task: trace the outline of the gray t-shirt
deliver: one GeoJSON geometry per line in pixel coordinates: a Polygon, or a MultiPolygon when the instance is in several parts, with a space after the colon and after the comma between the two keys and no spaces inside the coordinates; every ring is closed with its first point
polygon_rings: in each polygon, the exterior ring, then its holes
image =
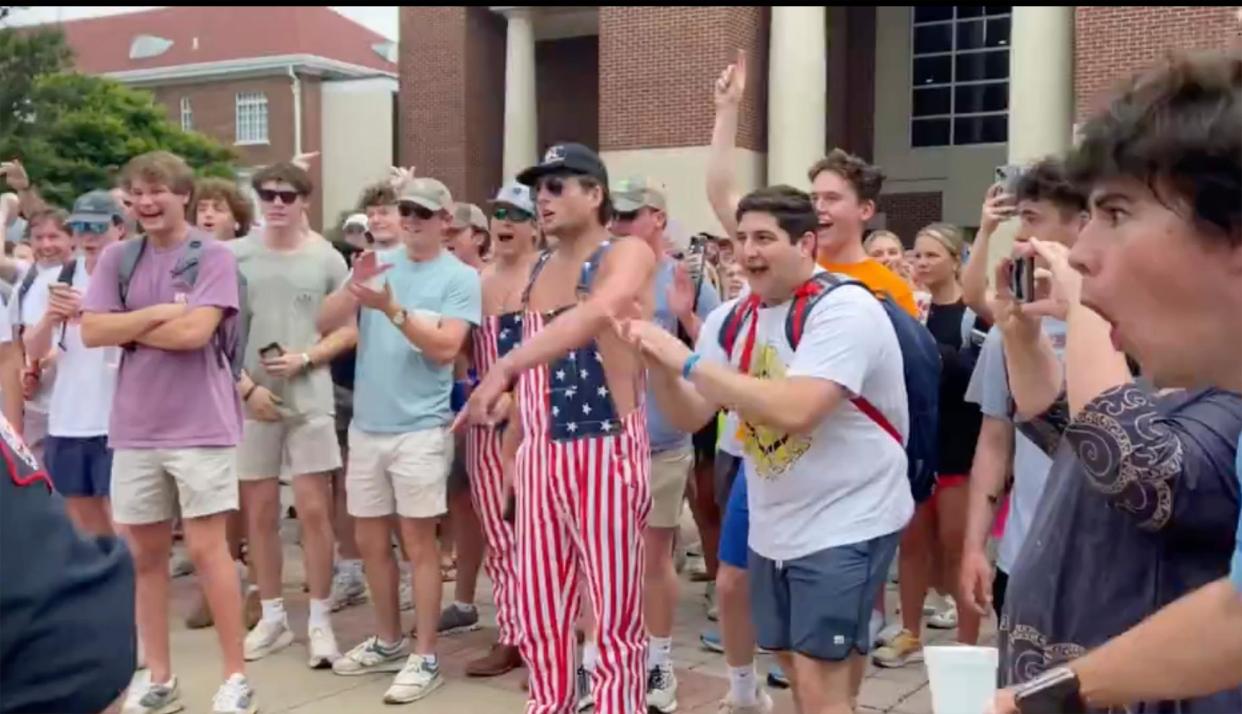
{"type": "MultiPolygon", "coordinates": [[[[1011,573],[1042,497],[1052,460],[1040,448],[1021,433],[1016,433],[1013,465],[1014,479],[1009,515],[998,551],[997,563],[1000,570],[1011,573]]],[[[1014,406],[1009,386],[1003,347],[1002,332],[994,327],[987,336],[965,395],[966,401],[980,405],[983,415],[1013,423],[1014,406]]],[[[1058,357],[1063,359],[1066,325],[1062,321],[1046,318],[1043,322],[1043,330],[1051,339],[1058,357]]]]}
{"type": "Polygon", "coordinates": [[[273,377],[262,367],[259,350],[275,341],[289,353],[306,352],[320,340],[316,320],[323,300],[346,281],[348,269],[340,253],[325,240],[311,238],[294,252],[275,251],[267,248],[258,233],[226,243],[236,256],[239,269],[246,280],[247,304],[251,315],[243,365],[248,375],[257,383],[271,390],[284,401],[281,410],[286,419],[300,419],[335,414],[333,391],[328,365],[318,366],[289,379],[273,377]]]}

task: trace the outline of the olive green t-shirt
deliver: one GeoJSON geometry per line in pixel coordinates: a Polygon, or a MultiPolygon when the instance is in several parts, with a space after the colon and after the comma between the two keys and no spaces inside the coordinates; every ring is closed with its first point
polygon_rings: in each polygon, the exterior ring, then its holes
{"type": "Polygon", "coordinates": [[[333,391],[328,364],[316,366],[291,378],[275,378],[263,368],[259,351],[272,343],[278,343],[288,353],[306,352],[320,340],[316,322],[323,300],[347,280],[348,268],[340,253],[327,241],[317,237],[309,237],[301,247],[293,251],[276,251],[265,246],[259,233],[228,242],[237,259],[238,267],[246,281],[246,302],[251,315],[243,365],[247,373],[256,383],[269,389],[283,400],[282,413],[288,421],[335,414],[333,391]]]}

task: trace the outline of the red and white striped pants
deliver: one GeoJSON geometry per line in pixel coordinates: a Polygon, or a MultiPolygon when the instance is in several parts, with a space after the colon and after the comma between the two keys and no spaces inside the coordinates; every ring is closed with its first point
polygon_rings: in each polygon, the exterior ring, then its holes
{"type": "Polygon", "coordinates": [[[466,463],[474,507],[484,530],[487,548],[484,566],[493,585],[493,598],[497,608],[498,642],[503,645],[516,646],[521,642],[519,593],[517,582],[516,544],[514,526],[505,521],[504,467],[501,455],[501,431],[487,427],[475,426],[470,428],[466,438],[466,463]]]}
{"type": "Polygon", "coordinates": [[[639,408],[621,421],[621,434],[558,442],[528,432],[517,454],[516,474],[518,551],[523,633],[521,651],[531,674],[528,714],[567,714],[574,711],[575,638],[573,628],[579,612],[579,582],[584,574],[597,624],[598,663],[593,686],[597,714],[640,714],[646,711],[646,631],[643,614],[644,532],[650,506],[649,449],[644,412],[639,408]]]}

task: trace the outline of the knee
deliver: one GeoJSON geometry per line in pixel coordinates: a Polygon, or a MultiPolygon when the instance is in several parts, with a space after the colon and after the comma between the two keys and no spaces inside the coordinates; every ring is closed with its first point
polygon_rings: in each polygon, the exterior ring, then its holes
{"type": "Polygon", "coordinates": [[[305,530],[313,532],[320,532],[331,529],[330,516],[330,510],[325,502],[318,499],[308,499],[297,505],[297,517],[305,530]]]}
{"type": "Polygon", "coordinates": [[[168,552],[162,549],[145,546],[131,539],[129,543],[135,569],[138,574],[144,575],[155,573],[167,572],[169,567],[168,552]]]}
{"type": "Polygon", "coordinates": [[[723,563],[717,572],[716,585],[718,596],[722,598],[734,599],[748,594],[748,583],[746,571],[723,563]]]}
{"type": "Polygon", "coordinates": [[[242,496],[244,503],[243,511],[247,522],[251,526],[265,526],[279,519],[279,486],[274,489],[266,488],[267,483],[257,483],[252,485],[243,484],[242,496]]]}

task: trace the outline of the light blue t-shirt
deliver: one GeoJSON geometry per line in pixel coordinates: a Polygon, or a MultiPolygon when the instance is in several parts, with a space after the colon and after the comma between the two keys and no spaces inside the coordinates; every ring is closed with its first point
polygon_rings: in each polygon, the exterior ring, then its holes
{"type": "MultiPolygon", "coordinates": [[[[1242,593],[1242,515],[1240,515],[1235,541],[1235,551],[1232,559],[1231,572],[1230,576],[1233,583],[1238,590],[1242,593]]],[[[1238,446],[1236,466],[1236,475],[1242,486],[1242,438],[1240,438],[1238,446]]]]}
{"type": "MultiPolygon", "coordinates": [[[[453,363],[437,364],[427,359],[382,312],[363,308],[360,318],[354,402],[354,426],[365,433],[404,433],[444,426],[451,421],[450,396],[453,380],[453,363]]],[[[446,251],[430,261],[417,262],[411,261],[403,247],[379,253],[379,262],[395,266],[381,276],[392,288],[396,302],[411,313],[430,318],[457,318],[476,326],[481,320],[481,289],[478,273],[446,251]]]]}
{"type": "MultiPolygon", "coordinates": [[[[658,409],[654,394],[649,386],[647,401],[648,407],[648,429],[651,453],[660,453],[690,445],[690,436],[672,427],[658,409]]],[[[655,299],[654,322],[673,334],[677,334],[679,322],[677,318],[670,310],[668,303],[668,292],[673,282],[678,263],[674,259],[665,257],[661,262],[657,270],[654,281],[655,299]]],[[[703,320],[720,304],[719,295],[712,285],[705,278],[700,285],[696,314],[703,320]]]]}

